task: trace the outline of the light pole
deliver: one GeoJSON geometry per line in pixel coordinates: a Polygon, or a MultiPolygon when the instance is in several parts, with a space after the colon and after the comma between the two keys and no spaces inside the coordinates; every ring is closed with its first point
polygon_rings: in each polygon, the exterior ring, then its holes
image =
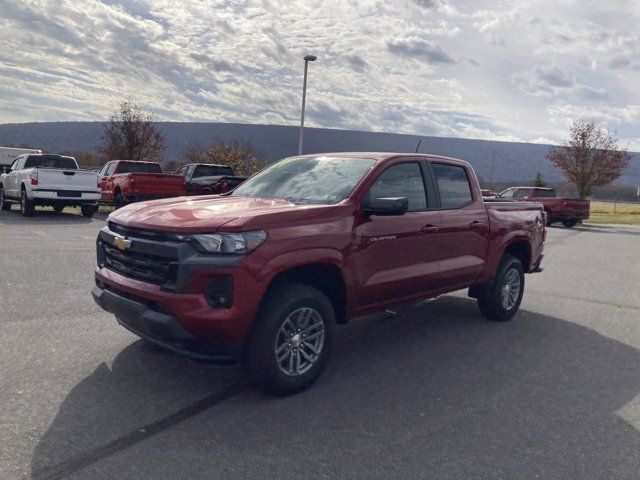
{"type": "Polygon", "coordinates": [[[299,135],[299,139],[298,154],[301,155],[303,150],[303,134],[304,124],[305,108],[306,92],[307,78],[308,64],[310,61],[314,61],[318,58],[313,55],[307,55],[303,57],[304,61],[304,70],[303,89],[302,98],[301,119],[299,135]]]}

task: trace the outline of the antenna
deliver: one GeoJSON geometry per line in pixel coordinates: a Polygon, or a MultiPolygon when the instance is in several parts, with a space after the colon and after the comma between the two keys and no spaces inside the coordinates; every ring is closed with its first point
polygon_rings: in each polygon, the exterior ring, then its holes
{"type": "Polygon", "coordinates": [[[414,153],[418,153],[419,148],[421,143],[421,139],[420,138],[418,142],[414,153]]]}

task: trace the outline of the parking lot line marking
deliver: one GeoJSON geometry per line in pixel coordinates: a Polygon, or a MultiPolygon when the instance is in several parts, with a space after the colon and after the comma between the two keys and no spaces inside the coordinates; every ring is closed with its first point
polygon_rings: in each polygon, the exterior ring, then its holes
{"type": "Polygon", "coordinates": [[[143,441],[207,410],[212,407],[249,388],[249,381],[241,381],[192,404],[166,417],[128,433],[110,442],[56,465],[44,468],[34,474],[32,478],[38,480],[52,480],[62,478],[97,462],[127,448],[143,441]]]}
{"type": "MultiPolygon", "coordinates": [[[[238,382],[224,389],[187,406],[168,416],[132,431],[106,444],[95,448],[61,463],[43,468],[33,474],[32,480],[57,480],[63,478],[119,452],[167,430],[209,409],[250,388],[252,384],[247,380],[238,382]]],[[[358,333],[348,333],[335,341],[335,347],[344,344],[358,336],[358,333]]],[[[382,321],[387,317],[381,317],[376,323],[382,321]]]]}

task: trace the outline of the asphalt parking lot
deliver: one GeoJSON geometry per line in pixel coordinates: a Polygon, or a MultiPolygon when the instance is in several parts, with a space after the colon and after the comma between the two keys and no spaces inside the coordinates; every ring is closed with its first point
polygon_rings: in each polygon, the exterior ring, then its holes
{"type": "Polygon", "coordinates": [[[57,215],[45,211],[28,220],[14,212],[0,212],[0,479],[205,478],[250,478],[313,479],[317,478],[550,479],[639,479],[640,472],[640,228],[608,226],[549,229],[544,273],[528,276],[523,304],[515,320],[502,324],[485,321],[463,292],[404,309],[395,317],[383,314],[356,320],[339,331],[339,341],[328,369],[312,389],[288,398],[269,398],[251,389],[238,367],[223,367],[191,361],[147,346],[95,305],[91,297],[95,235],[106,219],[102,213],[90,220],[72,213],[57,215]]]}

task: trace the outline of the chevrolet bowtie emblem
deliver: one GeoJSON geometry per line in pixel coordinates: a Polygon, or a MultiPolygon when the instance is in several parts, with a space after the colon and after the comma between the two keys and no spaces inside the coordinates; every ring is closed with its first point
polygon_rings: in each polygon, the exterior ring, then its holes
{"type": "Polygon", "coordinates": [[[114,239],[114,245],[120,250],[125,250],[129,248],[130,248],[132,241],[121,236],[116,236],[114,239]]]}

